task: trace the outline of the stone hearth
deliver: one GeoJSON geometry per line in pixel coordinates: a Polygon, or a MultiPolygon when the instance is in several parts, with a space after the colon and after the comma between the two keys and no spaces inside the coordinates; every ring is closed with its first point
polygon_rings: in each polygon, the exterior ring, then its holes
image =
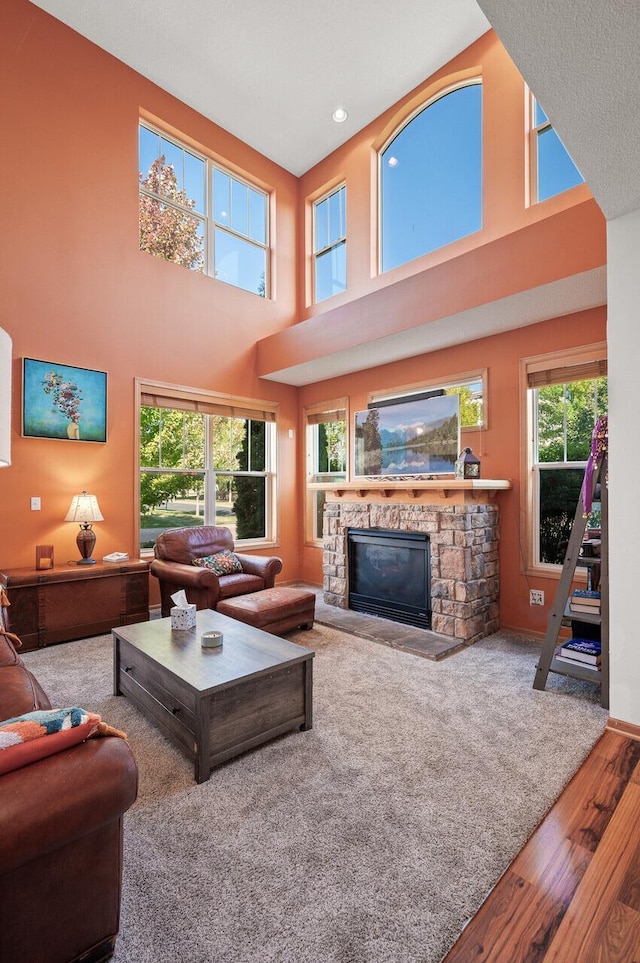
{"type": "Polygon", "coordinates": [[[431,571],[432,631],[471,644],[499,629],[499,586],[498,563],[499,515],[497,506],[493,503],[443,504],[333,500],[327,499],[324,510],[323,557],[323,586],[325,603],[348,609],[347,528],[427,532],[431,545],[431,571]]]}

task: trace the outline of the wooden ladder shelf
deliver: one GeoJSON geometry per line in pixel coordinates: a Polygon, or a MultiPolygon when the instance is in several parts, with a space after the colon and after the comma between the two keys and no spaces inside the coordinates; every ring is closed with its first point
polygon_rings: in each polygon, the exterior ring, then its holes
{"type": "Polygon", "coordinates": [[[582,491],[578,502],[555,599],[548,618],[546,634],[533,685],[534,689],[545,690],[549,672],[600,683],[601,689],[601,706],[609,708],[609,603],[608,580],[608,497],[606,481],[607,462],[605,457],[593,473],[593,495],[600,483],[601,525],[601,558],[587,559],[580,555],[588,518],[584,516],[582,491]],[[556,658],[560,629],[572,622],[600,624],[601,664],[599,668],[579,664],[571,665],[556,658]],[[600,568],[599,589],[602,596],[599,616],[570,612],[569,601],[577,565],[598,564],[600,568]]]}

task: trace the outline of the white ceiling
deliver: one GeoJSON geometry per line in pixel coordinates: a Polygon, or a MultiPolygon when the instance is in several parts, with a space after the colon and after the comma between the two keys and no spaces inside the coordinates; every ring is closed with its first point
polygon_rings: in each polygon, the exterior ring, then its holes
{"type": "Polygon", "coordinates": [[[304,173],[485,32],[490,26],[474,0],[293,0],[31,0],[46,11],[297,176],[304,173]],[[348,110],[348,121],[338,126],[330,116],[339,104],[348,110]]]}

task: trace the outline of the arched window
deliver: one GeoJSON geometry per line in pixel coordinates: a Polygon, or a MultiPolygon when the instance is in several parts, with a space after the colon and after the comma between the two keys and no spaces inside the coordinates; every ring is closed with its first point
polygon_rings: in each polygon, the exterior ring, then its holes
{"type": "Polygon", "coordinates": [[[397,133],[380,155],[381,252],[380,256],[381,272],[387,271],[480,229],[482,224],[482,88],[478,81],[447,92],[421,110],[397,133]]]}

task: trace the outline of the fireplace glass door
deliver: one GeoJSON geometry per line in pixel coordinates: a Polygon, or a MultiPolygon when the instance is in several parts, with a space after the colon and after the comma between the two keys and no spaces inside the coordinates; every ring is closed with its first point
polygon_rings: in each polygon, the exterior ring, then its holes
{"type": "Polygon", "coordinates": [[[431,628],[430,582],[430,549],[429,536],[424,533],[389,531],[374,529],[349,529],[348,537],[349,608],[360,611],[424,628],[431,628]]]}

